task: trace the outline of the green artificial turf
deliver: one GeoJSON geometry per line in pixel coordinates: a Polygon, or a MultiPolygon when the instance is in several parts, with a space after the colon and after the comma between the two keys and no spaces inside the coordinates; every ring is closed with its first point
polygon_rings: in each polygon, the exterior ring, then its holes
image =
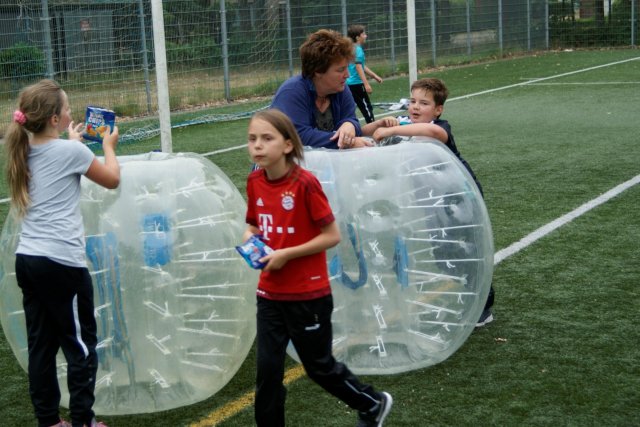
{"type": "MultiPolygon", "coordinates": [[[[640,308],[637,288],[640,277],[639,247],[640,229],[640,186],[636,185],[495,265],[493,283],[496,290],[495,322],[475,332],[453,356],[438,365],[397,375],[361,377],[365,381],[392,393],[395,403],[386,426],[631,426],[640,424],[640,333],[637,325],[640,308]]],[[[612,64],[640,56],[637,50],[554,52],[473,65],[424,71],[444,79],[452,91],[443,117],[451,122],[458,147],[484,186],[485,199],[493,227],[496,252],[640,173],[637,122],[640,100],[640,60],[612,64]],[[568,75],[531,84],[521,83],[562,74],[568,75]]],[[[186,426],[208,417],[211,412],[234,401],[254,388],[254,353],[253,349],[235,377],[215,396],[189,406],[153,414],[103,417],[111,427],[166,425],[186,426]]],[[[303,376],[288,387],[287,416],[289,426],[354,426],[355,413],[303,376]]],[[[35,425],[28,394],[26,375],[18,365],[4,337],[0,333],[0,419],[3,425],[35,425]]],[[[174,129],[173,151],[208,153],[245,144],[247,119],[174,129]]],[[[249,165],[246,149],[242,148],[207,156],[229,176],[243,194],[249,165]]],[[[407,77],[398,77],[373,85],[372,102],[394,102],[409,95],[407,77]]],[[[120,147],[119,154],[134,154],[160,148],[159,137],[120,147]]],[[[223,427],[253,425],[253,408],[249,406],[219,424],[223,427]]],[[[0,198],[8,197],[4,177],[0,181],[0,198]]],[[[7,203],[0,204],[0,222],[5,220],[7,203]]],[[[378,117],[386,112],[377,108],[378,117]]]]}

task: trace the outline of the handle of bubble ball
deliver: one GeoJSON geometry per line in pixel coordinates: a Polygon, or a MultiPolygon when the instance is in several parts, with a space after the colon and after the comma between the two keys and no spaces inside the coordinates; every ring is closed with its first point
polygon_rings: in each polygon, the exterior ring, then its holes
{"type": "Polygon", "coordinates": [[[394,271],[395,271],[397,280],[400,284],[402,288],[408,287],[408,256],[406,246],[404,239],[400,236],[396,236],[394,244],[394,271]]]}
{"type": "Polygon", "coordinates": [[[334,255],[329,267],[333,275],[337,273],[340,275],[340,280],[344,286],[354,290],[364,285],[368,279],[368,274],[366,260],[363,251],[359,235],[354,225],[350,223],[346,225],[350,241],[355,254],[358,261],[359,277],[357,281],[352,280],[344,270],[342,263],[338,255],[334,255]]]}

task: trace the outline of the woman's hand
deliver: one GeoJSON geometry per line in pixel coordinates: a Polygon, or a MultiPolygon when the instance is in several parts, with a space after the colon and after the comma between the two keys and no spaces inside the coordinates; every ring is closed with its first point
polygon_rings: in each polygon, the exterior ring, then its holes
{"type": "Polygon", "coordinates": [[[350,122],[344,122],[340,127],[335,133],[330,140],[337,140],[337,144],[339,149],[346,149],[373,146],[373,142],[365,138],[355,136],[355,126],[350,122]]]}
{"type": "Polygon", "coordinates": [[[361,137],[355,137],[353,141],[353,144],[348,148],[354,148],[371,147],[375,145],[373,141],[367,138],[361,137]]]}
{"type": "Polygon", "coordinates": [[[339,149],[350,149],[355,148],[370,147],[374,145],[373,141],[367,138],[359,137],[354,137],[349,138],[345,138],[342,145],[339,143],[338,145],[339,149]]]}
{"type": "Polygon", "coordinates": [[[338,148],[342,149],[345,148],[351,148],[356,133],[355,126],[350,122],[344,122],[338,129],[330,139],[332,141],[337,141],[338,148]]]}
{"type": "Polygon", "coordinates": [[[381,127],[377,129],[373,133],[372,137],[374,140],[378,142],[383,139],[394,134],[390,127],[381,127]]]}

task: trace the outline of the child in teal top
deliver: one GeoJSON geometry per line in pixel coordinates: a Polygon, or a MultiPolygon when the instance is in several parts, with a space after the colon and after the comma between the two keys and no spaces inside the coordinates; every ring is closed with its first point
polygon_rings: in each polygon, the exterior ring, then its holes
{"type": "Polygon", "coordinates": [[[355,24],[348,27],[348,35],[355,44],[355,61],[349,65],[349,76],[347,83],[355,101],[366,122],[370,123],[375,120],[369,94],[373,91],[367,79],[367,75],[371,77],[379,83],[383,80],[374,72],[366,66],[363,46],[368,37],[365,31],[365,26],[355,24]]]}

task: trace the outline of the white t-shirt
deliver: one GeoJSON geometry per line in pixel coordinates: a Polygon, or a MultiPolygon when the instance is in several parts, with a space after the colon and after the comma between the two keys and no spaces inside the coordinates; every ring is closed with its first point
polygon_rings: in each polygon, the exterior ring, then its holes
{"type": "Polygon", "coordinates": [[[31,145],[28,160],[28,165],[31,175],[29,186],[31,202],[23,222],[16,254],[43,256],[65,265],[76,267],[86,267],[84,229],[82,217],[79,205],[81,176],[86,173],[95,156],[91,150],[80,141],[57,139],[41,145],[31,145]]]}

